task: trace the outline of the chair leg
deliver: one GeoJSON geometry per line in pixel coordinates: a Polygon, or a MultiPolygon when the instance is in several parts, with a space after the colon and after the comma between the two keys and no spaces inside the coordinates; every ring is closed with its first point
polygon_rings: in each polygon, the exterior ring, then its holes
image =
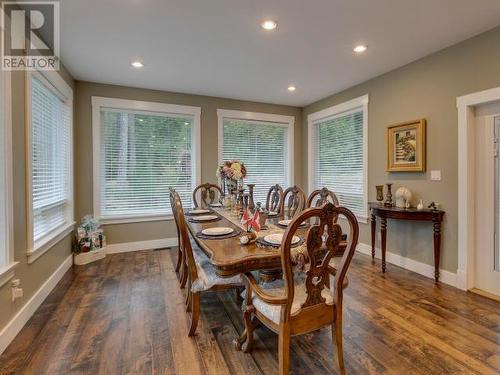
{"type": "Polygon", "coordinates": [[[336,320],[332,326],[332,339],[335,339],[337,351],[337,357],[339,366],[340,374],[345,375],[346,374],[343,355],[343,348],[342,325],[342,315],[337,314],[336,320]]]}
{"type": "Polygon", "coordinates": [[[199,319],[200,313],[200,293],[190,293],[191,295],[191,322],[189,331],[188,336],[192,336],[195,334],[199,319]]]}
{"type": "Polygon", "coordinates": [[[243,352],[248,353],[252,350],[253,346],[255,325],[253,321],[252,322],[252,317],[255,311],[254,306],[250,304],[246,306],[244,314],[244,319],[245,327],[244,336],[246,332],[246,338],[240,346],[240,349],[243,348],[243,352]]]}
{"type": "Polygon", "coordinates": [[[286,324],[280,328],[278,349],[279,351],[279,375],[288,375],[290,367],[290,331],[288,326],[286,324]]]}

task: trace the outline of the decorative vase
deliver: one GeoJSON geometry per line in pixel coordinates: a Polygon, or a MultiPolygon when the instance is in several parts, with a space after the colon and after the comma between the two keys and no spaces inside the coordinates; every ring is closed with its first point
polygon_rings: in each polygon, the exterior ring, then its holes
{"type": "Polygon", "coordinates": [[[384,200],[383,193],[383,185],[376,185],[376,199],[378,202],[382,202],[384,200]]]}
{"type": "Polygon", "coordinates": [[[384,206],[388,207],[392,207],[393,205],[392,197],[392,193],[391,188],[393,184],[392,183],[388,183],[386,184],[387,188],[387,192],[386,197],[384,204],[384,206]]]}
{"type": "Polygon", "coordinates": [[[421,198],[417,206],[417,208],[418,210],[422,210],[424,207],[422,199],[421,198]]]}

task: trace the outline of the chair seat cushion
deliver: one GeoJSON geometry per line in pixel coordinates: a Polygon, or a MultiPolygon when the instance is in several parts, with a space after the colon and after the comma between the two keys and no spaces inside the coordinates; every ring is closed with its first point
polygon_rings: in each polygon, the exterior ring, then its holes
{"type": "Polygon", "coordinates": [[[197,269],[198,278],[192,283],[191,290],[193,292],[199,292],[206,291],[216,286],[227,286],[231,285],[238,286],[242,286],[242,279],[240,274],[229,278],[223,278],[218,276],[214,267],[210,262],[208,258],[197,245],[193,244],[193,254],[197,269]]]}
{"type": "MultiPolygon", "coordinates": [[[[281,305],[272,305],[265,302],[254,294],[252,298],[252,303],[256,310],[274,323],[279,324],[281,316],[281,309],[285,307],[281,305]]],[[[294,298],[291,309],[291,313],[292,315],[300,310],[302,305],[306,300],[307,296],[305,284],[305,277],[295,277],[294,286],[294,298]]],[[[283,296],[285,293],[283,280],[278,280],[268,283],[264,283],[259,286],[268,294],[274,296],[283,296]]],[[[325,298],[327,304],[332,305],[333,303],[333,295],[329,288],[324,288],[322,291],[322,297],[325,298]]]]}

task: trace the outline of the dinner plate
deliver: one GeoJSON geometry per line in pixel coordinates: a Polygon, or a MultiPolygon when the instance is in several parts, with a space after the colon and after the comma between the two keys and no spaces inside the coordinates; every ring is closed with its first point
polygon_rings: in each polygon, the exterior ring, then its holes
{"type": "Polygon", "coordinates": [[[274,211],[269,211],[268,216],[268,217],[277,216],[278,214],[278,212],[274,211]]]}
{"type": "Polygon", "coordinates": [[[220,203],[215,203],[208,205],[211,207],[218,208],[222,207],[222,204],[220,203]]]}
{"type": "Polygon", "coordinates": [[[229,234],[234,232],[234,229],[229,227],[214,227],[212,228],[207,228],[203,230],[202,229],[202,234],[209,236],[220,236],[229,234]]]}
{"type": "Polygon", "coordinates": [[[207,221],[214,220],[218,218],[218,216],[214,215],[200,215],[202,216],[197,216],[193,218],[193,220],[198,221],[207,221]]]}
{"type": "MultiPolygon", "coordinates": [[[[282,226],[286,226],[291,225],[289,224],[293,221],[290,219],[285,219],[287,220],[282,220],[278,221],[278,224],[282,226]]],[[[300,224],[299,227],[303,227],[306,226],[306,222],[305,224],[304,222],[300,224]]]]}
{"type": "MultiPolygon", "coordinates": [[[[277,233],[275,234],[271,234],[264,237],[264,240],[269,243],[276,245],[280,245],[282,243],[283,235],[285,235],[281,233],[277,233]]],[[[297,243],[300,242],[300,237],[297,236],[293,236],[291,244],[293,244],[292,245],[297,243]]]]}
{"type": "Polygon", "coordinates": [[[190,210],[189,213],[192,214],[196,215],[199,214],[205,214],[210,212],[210,210],[206,209],[192,209],[194,210],[190,210]]]}

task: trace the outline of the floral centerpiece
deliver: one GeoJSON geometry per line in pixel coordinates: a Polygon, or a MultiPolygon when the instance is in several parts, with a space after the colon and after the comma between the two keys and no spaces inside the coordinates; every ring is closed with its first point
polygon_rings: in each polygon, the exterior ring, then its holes
{"type": "Polygon", "coordinates": [[[243,186],[243,178],[246,178],[247,172],[245,165],[241,161],[237,160],[227,160],[222,165],[217,168],[216,175],[221,181],[221,183],[224,194],[232,192],[230,190],[237,188],[239,183],[243,186]]]}

